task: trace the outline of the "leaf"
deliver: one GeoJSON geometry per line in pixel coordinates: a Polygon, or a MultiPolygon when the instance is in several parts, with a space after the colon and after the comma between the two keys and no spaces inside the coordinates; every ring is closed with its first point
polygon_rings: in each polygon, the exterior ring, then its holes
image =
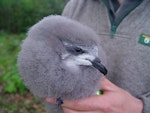
{"type": "Polygon", "coordinates": [[[16,92],[17,90],[14,83],[13,82],[9,82],[4,88],[4,91],[10,93],[16,92]]]}

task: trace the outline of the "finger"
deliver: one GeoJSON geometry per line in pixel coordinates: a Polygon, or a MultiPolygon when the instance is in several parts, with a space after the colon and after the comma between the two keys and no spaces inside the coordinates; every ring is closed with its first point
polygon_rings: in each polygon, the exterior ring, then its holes
{"type": "Polygon", "coordinates": [[[84,99],[69,101],[71,100],[64,100],[64,104],[62,104],[62,107],[70,109],[77,111],[93,111],[101,109],[100,108],[100,103],[104,101],[102,97],[101,99],[101,96],[91,96],[93,97],[89,97],[84,99]]]}
{"type": "Polygon", "coordinates": [[[54,98],[47,98],[45,99],[48,103],[55,104],[56,104],[56,99],[54,98]]]}
{"type": "MultiPolygon", "coordinates": [[[[90,111],[95,111],[94,113],[96,112],[96,110],[100,109],[99,104],[102,102],[99,102],[104,100],[102,99],[103,100],[99,99],[96,99],[100,97],[98,96],[91,96],[93,97],[84,98],[86,99],[76,100],[64,100],[64,103],[61,105],[64,110],[67,111],[64,113],[75,113],[73,112],[77,113],[75,112],[79,113],[82,112],[86,112],[86,113],[90,111]]],[[[54,98],[46,98],[46,100],[47,102],[52,104],[56,104],[56,99],[54,98]]],[[[94,112],[89,112],[92,113],[94,112]]]]}
{"type": "Polygon", "coordinates": [[[102,113],[99,111],[77,111],[66,108],[63,108],[64,113],[102,113]]]}
{"type": "Polygon", "coordinates": [[[100,85],[102,90],[105,91],[116,91],[116,90],[120,89],[120,88],[110,81],[105,77],[104,76],[101,80],[100,85]]]}

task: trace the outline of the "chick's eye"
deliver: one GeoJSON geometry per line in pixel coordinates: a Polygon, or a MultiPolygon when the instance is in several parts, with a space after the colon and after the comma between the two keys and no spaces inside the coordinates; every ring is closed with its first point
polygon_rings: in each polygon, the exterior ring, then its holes
{"type": "Polygon", "coordinates": [[[77,47],[75,48],[75,52],[80,53],[81,54],[85,52],[81,49],[82,48],[77,47]]]}

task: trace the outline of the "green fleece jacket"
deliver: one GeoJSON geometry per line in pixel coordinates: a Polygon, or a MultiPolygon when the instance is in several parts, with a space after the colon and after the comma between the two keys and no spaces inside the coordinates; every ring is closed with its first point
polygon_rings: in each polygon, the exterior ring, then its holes
{"type": "Polygon", "coordinates": [[[109,1],[111,0],[70,0],[64,10],[62,15],[77,21],[94,29],[99,36],[99,43],[105,51],[107,56],[107,65],[108,73],[107,78],[113,82],[113,83],[129,92],[134,96],[143,100],[144,106],[143,113],[150,113],[150,0],[126,0],[124,4],[121,6],[117,2],[114,4],[109,1]]]}

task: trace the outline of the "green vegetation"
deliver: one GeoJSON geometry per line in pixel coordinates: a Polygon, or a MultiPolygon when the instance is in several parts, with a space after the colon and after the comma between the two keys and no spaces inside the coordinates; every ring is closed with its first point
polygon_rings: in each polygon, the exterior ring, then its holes
{"type": "Polygon", "coordinates": [[[0,56],[0,80],[1,84],[3,81],[3,87],[4,85],[3,89],[4,91],[10,93],[14,93],[18,92],[22,94],[26,91],[26,89],[22,82],[22,80],[20,79],[16,64],[17,60],[17,55],[20,47],[21,41],[25,36],[24,34],[16,35],[10,35],[3,33],[1,33],[0,36],[0,49],[1,47],[0,56]]]}
{"type": "Polygon", "coordinates": [[[18,72],[17,65],[17,61],[18,53],[20,50],[20,48],[22,41],[26,36],[25,34],[29,28],[30,27],[44,17],[53,14],[61,14],[64,5],[62,1],[60,0],[0,0],[0,113],[46,113],[43,106],[36,100],[25,86],[24,87],[23,81],[20,76],[18,72]]]}
{"type": "Polygon", "coordinates": [[[36,99],[29,93],[23,94],[25,95],[13,94],[1,93],[0,98],[0,113],[48,113],[44,110],[44,106],[36,99]]]}
{"type": "Polygon", "coordinates": [[[16,61],[17,62],[18,51],[19,53],[21,43],[24,38],[25,38],[25,34],[7,34],[3,32],[1,32],[0,35],[0,113],[42,113],[46,113],[43,106],[32,96],[23,84],[22,80],[18,72],[16,61]]]}
{"type": "Polygon", "coordinates": [[[61,14],[63,7],[64,6],[62,1],[60,0],[0,0],[0,30],[4,30],[8,32],[18,33],[25,32],[30,26],[34,24],[45,16],[47,16],[53,14],[61,14]]]}

